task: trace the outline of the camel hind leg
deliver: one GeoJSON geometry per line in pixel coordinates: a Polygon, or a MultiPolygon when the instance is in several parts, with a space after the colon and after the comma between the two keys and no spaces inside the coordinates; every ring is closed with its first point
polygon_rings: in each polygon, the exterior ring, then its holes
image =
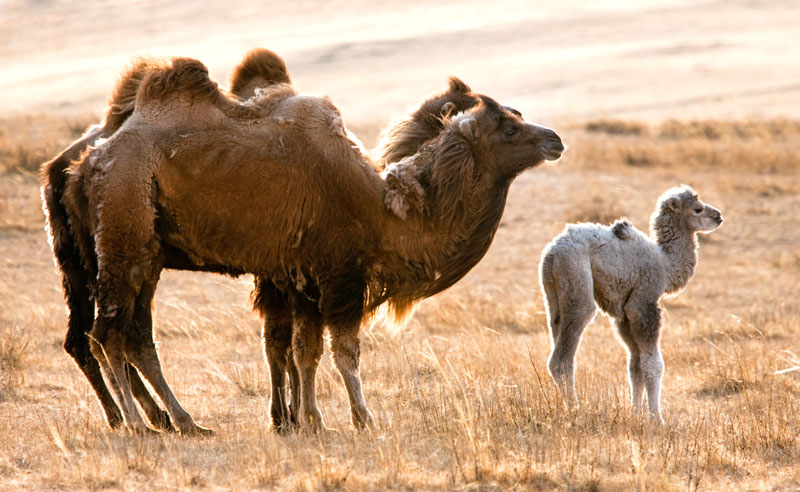
{"type": "Polygon", "coordinates": [[[558,293],[552,271],[553,265],[553,259],[552,255],[545,255],[540,266],[540,284],[544,298],[546,310],[547,319],[550,332],[551,347],[554,346],[560,332],[560,317],[558,297],[558,293]]]}
{"type": "Polygon", "coordinates": [[[577,398],[575,392],[574,372],[575,372],[574,362],[583,332],[596,313],[596,305],[594,299],[591,268],[588,262],[582,263],[561,260],[557,256],[553,261],[554,290],[548,296],[548,303],[557,301],[557,320],[551,327],[553,339],[552,349],[548,362],[549,371],[564,397],[577,405],[577,398]]]}
{"type": "MultiPolygon", "coordinates": [[[[68,310],[68,325],[63,348],[74,360],[90,384],[102,406],[108,425],[112,428],[117,428],[123,424],[123,417],[104,379],[97,359],[93,356],[88,335],[93,326],[95,305],[91,289],[96,276],[88,271],[87,265],[93,262],[93,250],[84,252],[81,247],[81,231],[79,225],[81,221],[76,219],[74,211],[69,210],[66,204],[67,172],[71,162],[89,143],[95,141],[93,135],[99,136],[99,130],[95,129],[61,155],[43,166],[43,174],[42,195],[46,208],[53,249],[60,272],[68,310]]],[[[83,237],[92,238],[87,232],[83,237]]]]}
{"type": "MultiPolygon", "coordinates": [[[[160,408],[151,395],[134,366],[126,361],[126,370],[131,388],[133,394],[152,426],[159,430],[170,431],[174,430],[168,413],[160,408]]],[[[133,322],[138,331],[144,335],[149,334],[149,339],[152,343],[152,300],[155,290],[155,281],[150,283],[144,283],[136,301],[133,322]]]]}

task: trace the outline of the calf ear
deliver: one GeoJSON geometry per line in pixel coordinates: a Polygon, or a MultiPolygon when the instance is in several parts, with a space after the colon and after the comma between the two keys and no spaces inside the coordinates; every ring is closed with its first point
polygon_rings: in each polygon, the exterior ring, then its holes
{"type": "Polygon", "coordinates": [[[477,121],[473,117],[465,118],[459,122],[459,129],[466,139],[470,140],[474,140],[478,135],[477,121]]]}
{"type": "Polygon", "coordinates": [[[666,200],[665,205],[669,210],[675,211],[678,211],[680,208],[680,199],[677,197],[671,197],[666,200]]]}

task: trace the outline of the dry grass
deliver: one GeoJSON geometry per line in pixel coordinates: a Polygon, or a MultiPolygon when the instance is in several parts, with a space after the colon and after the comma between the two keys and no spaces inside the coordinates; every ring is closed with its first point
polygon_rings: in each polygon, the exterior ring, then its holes
{"type": "Polygon", "coordinates": [[[424,303],[404,331],[395,334],[378,325],[364,328],[362,355],[367,400],[381,426],[376,434],[357,433],[350,426],[346,394],[331,360],[326,355],[319,370],[319,401],[332,433],[276,436],[268,425],[268,374],[259,345],[259,322],[248,306],[249,280],[167,271],[156,297],[155,322],[165,373],[182,402],[201,423],[217,430],[216,438],[143,437],[107,430],[89,385],[60,346],[66,321],[60,287],[44,235],[33,162],[51,156],[79,132],[70,122],[51,120],[42,140],[12,137],[37,134],[35,121],[24,118],[4,122],[3,173],[0,182],[0,329],[0,488],[79,490],[197,489],[364,490],[792,490],[800,487],[800,374],[800,304],[800,235],[795,220],[800,201],[798,124],[791,122],[666,122],[656,128],[639,122],[597,122],[561,131],[571,150],[560,164],[523,174],[513,186],[505,216],[491,251],[468,277],[448,291],[424,303]],[[727,224],[702,241],[697,276],[682,295],[666,302],[664,409],[666,425],[658,426],[630,415],[624,353],[606,317],[598,317],[588,331],[577,359],[581,409],[565,410],[545,368],[549,345],[536,273],[540,250],[570,220],[610,222],[622,214],[644,229],[658,194],[680,181],[693,185],[705,200],[722,209],[727,224]]]}

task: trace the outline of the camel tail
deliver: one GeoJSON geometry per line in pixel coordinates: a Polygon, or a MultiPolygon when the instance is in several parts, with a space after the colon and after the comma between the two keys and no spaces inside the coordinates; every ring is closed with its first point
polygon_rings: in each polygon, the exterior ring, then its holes
{"type": "Polygon", "coordinates": [[[57,266],[60,270],[65,296],[71,309],[77,303],[87,301],[76,297],[88,297],[88,291],[77,293],[75,289],[85,291],[88,287],[88,274],[81,251],[70,224],[69,213],[64,203],[69,168],[75,160],[79,159],[88,147],[96,143],[98,139],[108,136],[103,127],[98,125],[89,128],[83,136],[58,156],[42,165],[40,172],[42,203],[47,222],[46,226],[57,266]]]}

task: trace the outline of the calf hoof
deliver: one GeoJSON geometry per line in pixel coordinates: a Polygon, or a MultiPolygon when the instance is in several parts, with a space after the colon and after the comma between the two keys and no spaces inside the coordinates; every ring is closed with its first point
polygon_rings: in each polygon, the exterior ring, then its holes
{"type": "Polygon", "coordinates": [[[357,430],[362,431],[366,430],[374,433],[376,429],[374,418],[371,413],[368,409],[364,409],[363,414],[355,412],[352,413],[351,421],[353,425],[357,430]]]}

